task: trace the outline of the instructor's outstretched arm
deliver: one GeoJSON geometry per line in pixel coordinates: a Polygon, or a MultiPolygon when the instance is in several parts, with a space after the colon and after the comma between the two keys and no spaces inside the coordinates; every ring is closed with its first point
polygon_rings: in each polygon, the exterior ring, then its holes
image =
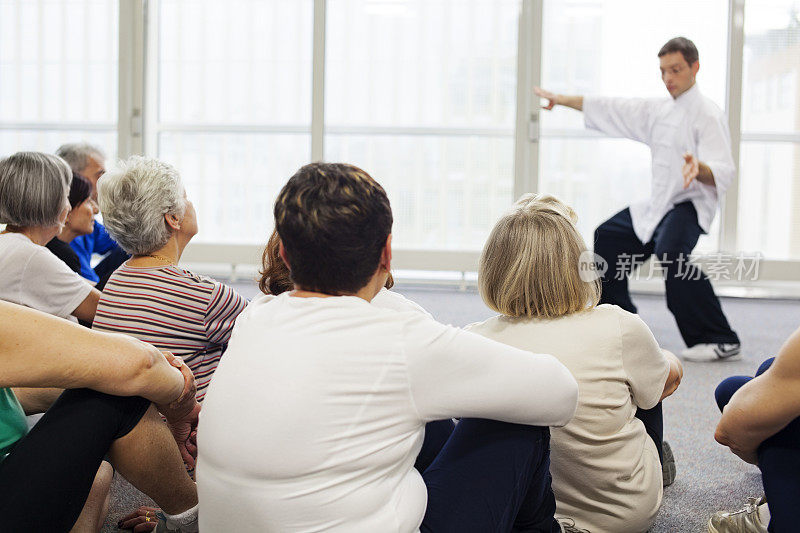
{"type": "Polygon", "coordinates": [[[548,104],[542,106],[543,109],[550,110],[557,105],[561,105],[582,111],[583,107],[583,96],[577,95],[562,95],[550,92],[538,87],[534,87],[534,93],[541,98],[544,98],[548,100],[548,104]]]}

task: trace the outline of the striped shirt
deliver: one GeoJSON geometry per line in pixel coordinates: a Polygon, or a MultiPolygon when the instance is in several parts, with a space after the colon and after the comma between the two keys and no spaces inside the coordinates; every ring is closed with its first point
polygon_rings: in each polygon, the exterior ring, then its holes
{"type": "Polygon", "coordinates": [[[192,371],[196,379],[198,401],[202,401],[211,378],[227,345],[234,322],[247,304],[245,299],[228,286],[175,265],[152,267],[131,267],[126,262],[111,275],[103,291],[92,328],[101,331],[128,334],[182,358],[192,371]]]}

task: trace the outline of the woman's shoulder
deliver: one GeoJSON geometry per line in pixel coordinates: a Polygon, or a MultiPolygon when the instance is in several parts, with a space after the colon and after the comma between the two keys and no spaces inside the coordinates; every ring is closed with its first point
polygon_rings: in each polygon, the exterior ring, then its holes
{"type": "Polygon", "coordinates": [[[60,274],[66,271],[79,277],[81,277],[63,261],[46,247],[29,242],[28,244],[23,243],[15,247],[11,253],[15,256],[15,261],[24,260],[26,261],[18,266],[25,267],[27,271],[33,269],[42,275],[53,274],[60,274]]]}
{"type": "Polygon", "coordinates": [[[169,273],[171,275],[184,280],[187,282],[203,285],[213,286],[218,283],[215,279],[208,276],[196,273],[188,269],[178,265],[171,265],[164,267],[164,271],[169,273]]]}
{"type": "Polygon", "coordinates": [[[176,282],[181,283],[198,291],[210,294],[224,292],[237,292],[229,286],[207,275],[200,274],[178,265],[169,265],[160,270],[170,277],[176,282]]]}
{"type": "Polygon", "coordinates": [[[464,329],[486,337],[535,346],[560,346],[565,349],[578,348],[583,349],[588,346],[604,346],[619,345],[624,334],[632,329],[628,323],[632,320],[640,320],[636,316],[616,306],[604,304],[581,312],[555,318],[542,318],[510,317],[499,315],[478,323],[471,324],[464,329]]]}
{"type": "Polygon", "coordinates": [[[481,322],[469,324],[465,329],[478,332],[497,330],[535,330],[560,329],[566,327],[583,327],[593,325],[606,325],[617,320],[620,314],[628,313],[615,305],[603,304],[581,312],[554,318],[524,317],[513,317],[501,315],[497,315],[481,322]]]}
{"type": "Polygon", "coordinates": [[[35,255],[40,251],[44,251],[49,254],[45,247],[37,245],[23,235],[15,233],[4,233],[0,235],[0,250],[5,258],[12,254],[19,256],[30,256],[35,255]]]}
{"type": "Polygon", "coordinates": [[[374,306],[384,309],[403,312],[412,312],[431,316],[428,312],[418,304],[409,299],[397,292],[382,288],[370,302],[374,306]]]}
{"type": "Polygon", "coordinates": [[[474,322],[464,326],[463,330],[479,334],[486,336],[486,333],[499,328],[503,328],[515,324],[514,320],[502,315],[497,315],[480,322],[474,322]]]}

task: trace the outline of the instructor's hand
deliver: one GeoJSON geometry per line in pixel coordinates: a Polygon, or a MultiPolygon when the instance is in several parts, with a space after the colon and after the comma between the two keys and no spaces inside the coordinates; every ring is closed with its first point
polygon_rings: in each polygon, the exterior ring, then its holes
{"type": "Polygon", "coordinates": [[[542,105],[541,107],[546,110],[552,110],[554,106],[558,104],[558,95],[554,93],[544,90],[538,86],[534,88],[534,92],[538,97],[547,99],[548,101],[547,105],[542,105]]]}
{"type": "Polygon", "coordinates": [[[684,164],[682,168],[682,172],[684,181],[684,189],[688,188],[697,177],[700,171],[699,162],[695,156],[688,152],[683,155],[684,160],[684,164]]]}

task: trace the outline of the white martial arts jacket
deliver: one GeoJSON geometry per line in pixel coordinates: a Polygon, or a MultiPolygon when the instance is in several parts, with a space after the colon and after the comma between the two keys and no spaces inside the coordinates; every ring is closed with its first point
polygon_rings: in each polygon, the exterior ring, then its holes
{"type": "Polygon", "coordinates": [[[583,108],[586,127],[611,136],[628,138],[645,143],[650,147],[652,162],[651,198],[630,205],[630,210],[635,234],[644,243],[650,242],[657,224],[673,206],[691,200],[698,214],[698,224],[707,233],[718,208],[718,199],[732,183],[735,175],[735,166],[731,155],[730,134],[724,114],[711,100],[702,95],[696,84],[676,99],[670,98],[606,98],[584,97],[583,108]],[[691,153],[710,168],[715,179],[716,187],[703,184],[696,180],[684,191],[682,169],[685,152],[691,153]]]}

